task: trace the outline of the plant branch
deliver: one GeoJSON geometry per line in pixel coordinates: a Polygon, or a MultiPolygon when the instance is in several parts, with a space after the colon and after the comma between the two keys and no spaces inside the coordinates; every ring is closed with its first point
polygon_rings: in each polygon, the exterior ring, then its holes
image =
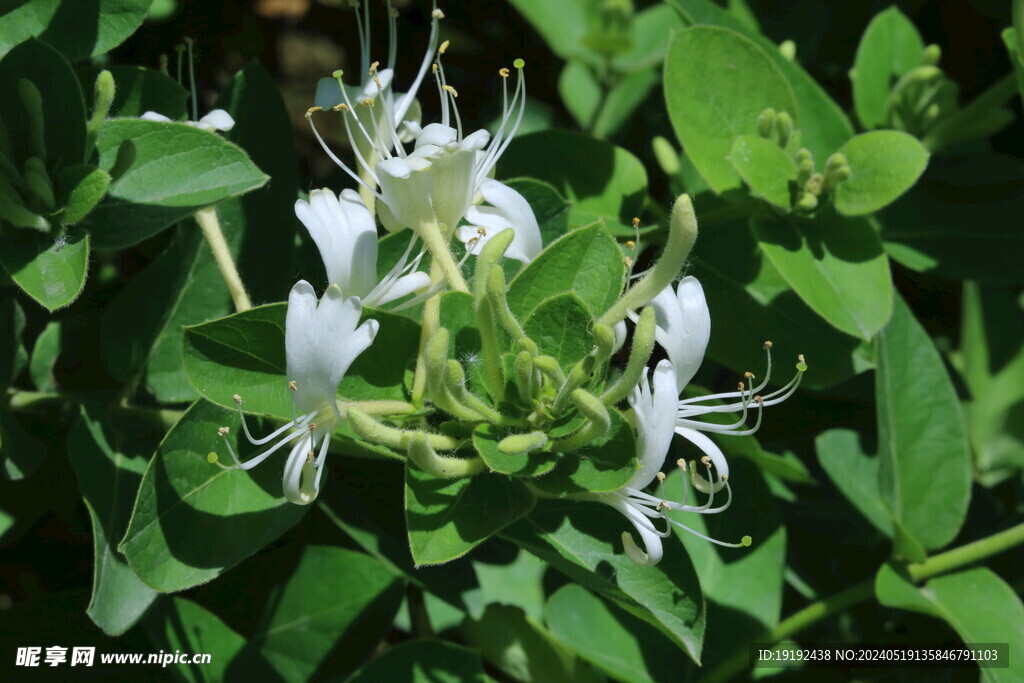
{"type": "Polygon", "coordinates": [[[252,304],[239,275],[219,222],[215,207],[209,207],[198,211],[194,215],[212,251],[222,277],[231,295],[236,311],[241,312],[252,308],[252,304]]]}

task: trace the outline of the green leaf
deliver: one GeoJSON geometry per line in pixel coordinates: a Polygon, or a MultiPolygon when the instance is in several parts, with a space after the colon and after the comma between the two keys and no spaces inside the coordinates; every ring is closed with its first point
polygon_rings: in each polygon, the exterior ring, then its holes
{"type": "Polygon", "coordinates": [[[832,429],[821,434],[814,440],[819,463],[839,490],[847,499],[874,527],[887,536],[894,537],[893,522],[879,486],[879,456],[869,455],[861,443],[861,437],[854,430],[832,429]]]}
{"type": "MultiPolygon", "coordinates": [[[[253,61],[244,67],[220,93],[216,106],[225,109],[234,119],[235,125],[224,137],[242,148],[255,166],[271,177],[267,185],[255,191],[219,204],[217,208],[222,227],[235,255],[241,275],[251,297],[258,302],[280,301],[286,298],[289,289],[296,279],[294,260],[296,225],[294,206],[299,183],[296,144],[289,114],[275,80],[258,61],[253,61]]],[[[199,320],[187,320],[180,324],[191,324],[199,320]]]]}
{"type": "Polygon", "coordinates": [[[529,483],[550,494],[558,496],[568,493],[603,492],[618,490],[628,482],[639,467],[636,457],[636,442],[633,429],[617,410],[610,409],[611,425],[608,434],[573,452],[562,454],[559,458],[558,465],[548,474],[529,483]]]}
{"type": "Polygon", "coordinates": [[[514,432],[488,424],[482,424],[474,430],[472,439],[475,450],[491,470],[498,473],[521,477],[535,477],[545,474],[553,469],[559,460],[557,454],[547,450],[518,454],[509,454],[500,450],[498,445],[500,441],[514,432]]]}
{"type": "Polygon", "coordinates": [[[594,344],[589,332],[594,322],[586,305],[580,297],[570,291],[546,299],[537,306],[523,324],[527,336],[537,343],[541,353],[553,356],[564,369],[568,369],[589,354],[594,344]]]}
{"type": "Polygon", "coordinates": [[[305,547],[297,565],[278,594],[268,600],[258,631],[248,642],[248,650],[253,651],[286,681],[309,681],[331,652],[337,648],[345,659],[346,668],[355,668],[388,630],[401,602],[403,591],[400,579],[376,560],[364,554],[336,547],[311,545],[305,547]]]}
{"type": "Polygon", "coordinates": [[[581,128],[588,129],[594,119],[601,104],[602,92],[602,87],[591,70],[585,63],[578,61],[569,61],[562,70],[558,83],[559,94],[566,107],[576,120],[581,128]]]}
{"type": "Polygon", "coordinates": [[[563,130],[546,130],[516,138],[502,156],[498,166],[498,178],[532,177],[548,182],[572,203],[570,223],[573,227],[603,220],[612,233],[633,236],[632,217],[640,215],[647,192],[648,180],[644,166],[632,153],[611,144],[580,133],[563,130]]]}
{"type": "Polygon", "coordinates": [[[4,236],[4,249],[0,251],[0,263],[15,282],[34,300],[51,312],[69,305],[78,297],[84,287],[89,263],[90,241],[87,236],[80,234],[67,234],[56,238],[34,232],[18,231],[4,236]]]}
{"type": "Polygon", "coordinates": [[[774,141],[753,135],[741,135],[734,140],[730,156],[730,161],[735,169],[750,188],[753,194],[787,212],[792,205],[792,196],[797,174],[797,169],[793,158],[774,141]]]}
{"type": "Polygon", "coordinates": [[[96,0],[84,4],[78,0],[28,0],[24,2],[6,3],[0,10],[0,56],[29,37],[39,37],[58,48],[70,60],[76,61],[108,52],[129,37],[143,21],[153,0],[96,0]]]}
{"type": "MultiPolygon", "coordinates": [[[[187,119],[188,113],[186,103],[189,96],[188,91],[169,76],[157,70],[136,66],[112,64],[102,67],[113,75],[116,86],[114,97],[108,114],[108,118],[137,118],[149,111],[157,112],[175,121],[187,119]]],[[[101,70],[98,66],[78,70],[78,77],[86,96],[88,107],[92,110],[95,80],[101,70]]]]}
{"type": "Polygon", "coordinates": [[[866,219],[844,219],[838,216],[826,216],[814,221],[781,218],[774,220],[754,220],[753,229],[765,254],[798,295],[825,320],[847,334],[869,340],[884,326],[891,316],[893,288],[888,260],[873,226],[866,219]]]}
{"type": "Polygon", "coordinates": [[[1019,305],[1012,291],[987,288],[969,282],[964,284],[960,347],[963,357],[963,376],[971,397],[965,406],[970,437],[975,463],[984,484],[994,483],[1024,468],[1024,423],[1018,418],[1024,401],[1024,386],[1018,379],[1024,375],[1024,325],[1021,320],[1019,305]]]}
{"type": "MultiPolygon", "coordinates": [[[[1007,643],[1010,657],[1024,649],[1024,607],[1017,592],[995,573],[983,566],[932,579],[923,587],[915,587],[905,573],[889,565],[883,565],[876,578],[875,588],[879,600],[884,605],[921,612],[943,619],[953,628],[965,643],[1007,643]]],[[[981,667],[981,680],[996,683],[1019,681],[1019,673],[1012,663],[1006,668],[981,667]]]]}
{"type": "Polygon", "coordinates": [[[835,206],[838,211],[846,215],[861,215],[874,212],[893,202],[913,186],[928,165],[929,154],[920,142],[911,135],[898,131],[886,130],[866,133],[856,136],[841,147],[838,151],[846,156],[852,173],[849,179],[839,184],[835,191],[835,206]]]}
{"type": "Polygon", "coordinates": [[[180,652],[211,654],[210,662],[200,666],[189,664],[174,664],[174,670],[181,678],[191,683],[223,681],[229,679],[229,672],[237,666],[239,656],[245,648],[247,639],[235,632],[218,617],[192,601],[176,597],[161,602],[143,621],[146,632],[155,647],[168,653],[180,652]]]}
{"type": "Polygon", "coordinates": [[[524,515],[534,506],[534,496],[519,480],[496,474],[484,474],[466,478],[438,479],[409,463],[406,469],[405,485],[406,495],[406,518],[410,548],[416,565],[440,564],[458,558],[524,515]]]}
{"type": "Polygon", "coordinates": [[[528,617],[518,608],[501,605],[490,605],[480,619],[467,619],[463,625],[463,633],[468,643],[478,650],[483,657],[514,680],[523,681],[571,681],[583,683],[596,683],[602,679],[572,652],[553,637],[551,633],[540,624],[528,617]]]}
{"type": "Polygon", "coordinates": [[[710,357],[739,373],[751,370],[758,374],[766,361],[762,341],[773,340],[776,368],[772,382],[782,384],[792,376],[790,369],[797,353],[806,353],[810,368],[803,378],[804,386],[820,387],[833,385],[865,369],[854,354],[859,342],[825,322],[801,300],[762,252],[760,246],[744,223],[733,223],[704,232],[695,247],[696,262],[693,274],[701,281],[714,320],[707,352],[710,357]]]}
{"type": "Polygon", "coordinates": [[[440,326],[448,330],[450,342],[447,357],[457,359],[465,369],[471,389],[487,393],[488,386],[483,365],[481,361],[482,343],[475,315],[473,296],[464,292],[446,292],[440,295],[439,317],[440,326]]]}
{"type": "Polygon", "coordinates": [[[1021,37],[1024,36],[1024,28],[1020,34],[1012,28],[1007,28],[1001,33],[1004,44],[1006,45],[1021,97],[1024,99],[1024,57],[1022,57],[1021,42],[1021,37]]]}
{"type": "Polygon", "coordinates": [[[545,599],[544,578],[548,566],[526,550],[511,551],[519,553],[510,562],[503,553],[496,558],[497,562],[487,561],[472,561],[473,570],[480,588],[465,591],[463,595],[468,614],[475,619],[481,619],[488,604],[501,604],[520,608],[528,617],[539,620],[543,613],[545,599]]]}
{"type": "Polygon", "coordinates": [[[615,135],[645,101],[660,81],[658,72],[654,68],[628,74],[609,89],[595,120],[592,132],[595,137],[604,138],[615,135]]]}
{"type": "Polygon", "coordinates": [[[982,152],[976,152],[938,159],[905,198],[887,207],[881,215],[883,224],[882,237],[885,248],[894,259],[910,269],[948,279],[972,279],[987,285],[1024,285],[1024,270],[1020,266],[1018,254],[1024,253],[1024,231],[1017,229],[1016,218],[1024,213],[1024,173],[1018,160],[982,152]]]}
{"type": "Polygon", "coordinates": [[[660,65],[665,56],[669,39],[673,31],[685,27],[678,14],[666,4],[657,4],[635,13],[631,22],[632,50],[615,55],[612,59],[612,66],[614,70],[627,73],[645,71],[649,73],[656,73],[654,68],[660,65]]]}
{"type": "Polygon", "coordinates": [[[765,108],[789,112],[797,124],[799,115],[792,89],[782,74],[762,48],[735,31],[711,26],[697,26],[677,32],[670,41],[664,76],[664,87],[669,115],[677,136],[694,164],[715,192],[720,193],[741,187],[741,178],[729,161],[734,139],[742,134],[756,134],[758,117],[765,108]]]}
{"type": "Polygon", "coordinates": [[[876,15],[866,29],[858,46],[851,76],[855,109],[861,124],[868,129],[883,127],[888,123],[889,100],[890,90],[896,79],[921,64],[924,44],[915,26],[895,5],[876,15]]]}
{"type": "Polygon", "coordinates": [[[562,643],[614,679],[631,683],[641,683],[672,680],[678,676],[676,647],[652,626],[605,602],[577,584],[569,584],[562,587],[551,596],[545,608],[545,620],[553,635],[562,643]]]}
{"type": "Polygon", "coordinates": [[[971,492],[971,460],[963,411],[941,358],[928,336],[901,298],[897,297],[892,319],[875,341],[877,364],[876,395],[880,453],[880,488],[894,518],[912,538],[928,549],[941,548],[954,539],[963,522],[971,492]]]}
{"type": "Polygon", "coordinates": [[[489,679],[484,673],[479,656],[474,650],[447,641],[428,639],[418,639],[401,643],[389,649],[347,679],[347,683],[374,683],[380,681],[402,681],[410,683],[456,683],[469,682],[484,683],[489,679]]]}
{"type": "MultiPolygon", "coordinates": [[[[746,648],[749,643],[757,641],[779,623],[784,585],[783,575],[786,561],[787,533],[780,514],[762,476],[750,463],[733,460],[729,478],[733,499],[729,510],[717,515],[698,515],[676,511],[669,516],[694,530],[725,542],[737,542],[746,534],[754,539],[750,548],[720,548],[684,530],[675,529],[679,541],[665,539],[667,544],[681,541],[692,561],[708,604],[706,642],[715,644],[703,657],[703,667],[727,659],[728,653],[746,648]]],[[[677,470],[669,475],[659,494],[669,501],[680,501],[685,487],[689,487],[688,501],[706,498],[691,487],[690,481],[677,470]]]]}
{"type": "Polygon", "coordinates": [[[223,442],[217,435],[219,427],[227,426],[230,430],[227,438],[239,456],[245,459],[251,448],[240,436],[241,430],[237,412],[200,400],[191,407],[166,436],[149,464],[141,483],[127,532],[118,547],[140,579],[149,586],[162,592],[180,591],[211,580],[278,537],[300,519],[307,508],[286,502],[281,493],[281,469],[268,464],[248,471],[222,468],[208,462],[207,455],[214,451],[229,463],[223,442]]]}
{"type": "Polygon", "coordinates": [[[61,171],[58,184],[62,197],[64,212],[61,216],[61,221],[67,225],[73,225],[86,217],[105,195],[111,181],[110,174],[100,169],[85,165],[78,165],[65,168],[61,171]]]}
{"type": "Polygon", "coordinates": [[[60,351],[61,339],[61,323],[57,321],[50,321],[37,338],[33,349],[29,366],[29,372],[37,389],[42,392],[54,392],[56,388],[56,382],[52,372],[60,351]]]}
{"type": "Polygon", "coordinates": [[[627,557],[621,547],[621,532],[633,529],[631,524],[620,514],[608,506],[574,501],[542,501],[528,517],[506,530],[502,535],[533,553],[584,586],[600,594],[631,614],[655,626],[696,661],[700,660],[705,624],[704,600],[696,573],[681,544],[666,543],[663,561],[653,568],[640,567],[627,557]]]}
{"type": "Polygon", "coordinates": [[[136,493],[146,468],[146,459],[140,455],[130,455],[112,449],[103,425],[89,409],[83,408],[78,420],[68,437],[68,458],[74,470],[93,527],[94,559],[92,596],[87,612],[92,621],[110,636],[121,635],[142,616],[159,594],[142,583],[115,548],[115,544],[125,533],[136,493]]]}
{"type": "Polygon", "coordinates": [[[0,302],[0,388],[6,389],[21,371],[27,363],[28,359],[22,340],[25,324],[25,316],[14,295],[14,290],[8,290],[3,292],[0,302]]]}
{"type": "Polygon", "coordinates": [[[619,296],[625,283],[626,271],[621,250],[604,225],[594,224],[573,231],[551,244],[509,283],[507,298],[510,308],[521,321],[526,320],[546,299],[564,292],[573,292],[583,301],[592,316],[597,317],[611,306],[619,296]]]}
{"type": "MultiPolygon", "coordinates": [[[[20,14],[25,10],[32,11],[34,2],[13,12],[0,7],[0,54],[6,53],[0,61],[0,86],[5,94],[0,100],[0,118],[3,122],[11,145],[10,160],[20,167],[28,157],[37,156],[30,132],[28,115],[20,97],[18,84],[21,79],[31,81],[39,91],[43,105],[44,129],[47,169],[52,170],[56,165],[81,163],[86,160],[86,117],[82,91],[71,67],[61,54],[48,45],[29,36],[34,34],[29,33],[11,42],[11,33],[18,22],[12,23],[10,14],[20,14]],[[26,38],[30,38],[13,49],[10,47],[26,38]]],[[[72,3],[68,2],[68,12],[72,3]]]]}
{"type": "Polygon", "coordinates": [[[540,35],[555,54],[566,60],[578,58],[592,64],[597,63],[600,58],[584,42],[588,29],[588,12],[593,12],[593,8],[589,0],[564,0],[555,4],[544,0],[510,0],[510,2],[540,35]]]}
{"type": "Polygon", "coordinates": [[[506,185],[519,192],[529,203],[539,224],[543,244],[549,244],[568,232],[570,223],[571,204],[551,185],[542,181],[530,178],[518,178],[505,181],[506,185]]]}
{"type": "Polygon", "coordinates": [[[133,145],[132,164],[112,182],[107,198],[91,212],[86,222],[99,248],[119,248],[135,244],[206,207],[264,185],[268,179],[240,148],[216,134],[182,124],[133,119],[111,119],[101,129],[97,143],[100,167],[109,172],[114,168],[123,144],[133,145]]]}
{"type": "Polygon", "coordinates": [[[739,32],[760,46],[787,79],[793,91],[801,124],[800,137],[801,145],[809,149],[817,159],[824,159],[854,135],[853,127],[841,108],[810,75],[797,62],[786,59],[774,43],[752,29],[747,23],[709,0],[668,0],[668,4],[673,6],[680,13],[687,24],[720,26],[739,32]]]}
{"type": "MultiPolygon", "coordinates": [[[[185,329],[184,367],[189,379],[202,396],[225,407],[232,407],[234,393],[242,395],[246,411],[291,420],[292,405],[285,372],[285,317],[287,305],[282,303],[262,306],[185,329]]],[[[380,326],[379,338],[390,342],[373,344],[353,362],[338,390],[345,398],[353,400],[405,400],[404,381],[406,370],[417,354],[419,335],[418,325],[410,320],[390,313],[365,309],[363,317],[377,320],[380,326]]]]}
{"type": "Polygon", "coordinates": [[[30,477],[37,472],[43,463],[47,454],[45,446],[30,435],[5,408],[0,408],[0,476],[9,481],[17,481],[30,477]]]}

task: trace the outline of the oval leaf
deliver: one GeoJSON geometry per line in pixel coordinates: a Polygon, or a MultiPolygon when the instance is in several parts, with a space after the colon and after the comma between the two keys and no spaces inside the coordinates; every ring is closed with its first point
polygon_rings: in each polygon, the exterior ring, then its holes
{"type": "Polygon", "coordinates": [[[924,44],[915,26],[897,7],[890,7],[874,17],[864,33],[858,47],[851,76],[855,108],[858,118],[866,129],[882,127],[887,123],[890,90],[895,80],[912,69],[920,65],[924,44]]]}
{"type": "Polygon", "coordinates": [[[48,235],[19,231],[15,234],[4,236],[5,246],[0,252],[0,262],[14,281],[30,296],[41,305],[51,311],[67,306],[76,299],[84,287],[88,269],[90,246],[90,238],[81,234],[63,236],[56,239],[48,235]]]}
{"type": "Polygon", "coordinates": [[[797,169],[793,158],[774,141],[751,135],[742,135],[735,139],[730,156],[732,165],[750,188],[753,194],[788,212],[792,204],[793,190],[790,183],[795,183],[797,176],[797,169]]]}
{"type": "Polygon", "coordinates": [[[756,134],[758,117],[766,107],[788,112],[795,120],[799,115],[792,90],[785,78],[762,48],[735,31],[712,26],[697,26],[677,32],[670,41],[664,75],[664,88],[669,115],[677,136],[693,163],[715,192],[720,193],[741,187],[741,177],[729,162],[734,140],[739,135],[756,134]]]}
{"type": "Polygon", "coordinates": [[[849,179],[839,184],[835,191],[835,206],[838,211],[846,215],[861,215],[874,212],[891,203],[914,185],[927,166],[929,158],[928,152],[916,138],[904,132],[886,130],[866,133],[856,136],[841,147],[838,151],[846,156],[852,174],[849,179]]]}

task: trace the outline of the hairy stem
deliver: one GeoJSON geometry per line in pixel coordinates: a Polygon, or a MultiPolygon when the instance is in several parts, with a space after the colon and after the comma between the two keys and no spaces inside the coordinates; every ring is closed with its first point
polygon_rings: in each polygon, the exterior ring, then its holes
{"type": "Polygon", "coordinates": [[[198,210],[194,215],[212,251],[222,277],[227,286],[237,311],[241,312],[252,308],[252,304],[239,275],[219,222],[215,207],[198,210]]]}

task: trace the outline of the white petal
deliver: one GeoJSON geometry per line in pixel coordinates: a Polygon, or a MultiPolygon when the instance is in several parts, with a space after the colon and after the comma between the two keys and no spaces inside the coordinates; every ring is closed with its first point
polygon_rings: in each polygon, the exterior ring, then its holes
{"type": "Polygon", "coordinates": [[[694,429],[682,427],[676,427],[675,432],[695,445],[706,455],[711,459],[712,463],[720,478],[727,478],[729,475],[729,469],[727,461],[722,451],[708,436],[694,429]]]}
{"type": "Polygon", "coordinates": [[[666,351],[677,372],[677,384],[681,388],[686,386],[700,367],[710,336],[710,315],[702,287],[696,278],[689,276],[680,281],[676,293],[669,287],[659,293],[652,302],[656,313],[656,339],[666,351]]]}
{"type": "Polygon", "coordinates": [[[624,344],[627,338],[627,328],[625,320],[621,320],[613,327],[614,338],[613,353],[618,352],[624,344]]]}
{"type": "Polygon", "coordinates": [[[294,504],[304,505],[312,503],[317,496],[317,492],[313,485],[315,478],[315,470],[308,460],[308,454],[314,447],[311,433],[307,433],[293,446],[285,464],[282,482],[283,493],[287,500],[294,504]]]}
{"type": "Polygon", "coordinates": [[[140,116],[141,119],[145,120],[163,122],[172,122],[172,120],[166,116],[153,111],[147,111],[140,116]]]}
{"type": "Polygon", "coordinates": [[[226,132],[231,130],[235,126],[235,121],[228,112],[222,109],[214,109],[204,116],[197,122],[201,127],[208,126],[213,129],[226,132]]]}
{"type": "Polygon", "coordinates": [[[636,414],[638,429],[637,449],[641,466],[625,486],[641,489],[651,483],[663,465],[669,449],[675,428],[675,421],[678,403],[678,394],[675,378],[676,374],[671,362],[662,359],[653,371],[651,379],[652,386],[648,389],[646,374],[641,380],[639,390],[630,397],[630,403],[636,414]]]}
{"type": "Polygon", "coordinates": [[[466,213],[466,219],[470,224],[484,228],[488,233],[481,239],[479,246],[483,245],[490,237],[509,227],[514,228],[515,236],[506,253],[507,257],[528,263],[540,253],[542,244],[539,227],[530,205],[521,194],[501,182],[490,179],[486,179],[480,183],[480,189],[484,199],[493,206],[470,207],[466,213]]]}
{"type": "Polygon", "coordinates": [[[306,379],[315,377],[317,368],[316,360],[319,351],[317,347],[315,326],[317,302],[315,291],[307,281],[298,281],[291,290],[289,296],[286,318],[286,332],[285,336],[287,379],[296,381],[299,389],[296,393],[296,401],[302,409],[304,401],[300,401],[312,387],[306,387],[306,379]]]}
{"type": "Polygon", "coordinates": [[[461,141],[460,145],[463,149],[475,151],[481,150],[486,146],[490,136],[489,131],[482,129],[480,129],[467,136],[461,141]]]}
{"type": "Polygon", "coordinates": [[[421,271],[417,271],[401,277],[396,280],[392,286],[382,293],[374,305],[382,305],[401,298],[409,294],[427,287],[432,283],[429,274],[421,271]]]}
{"type": "Polygon", "coordinates": [[[456,141],[458,136],[456,129],[439,123],[432,123],[422,128],[416,139],[416,148],[418,149],[426,145],[432,145],[440,147],[456,141]]]}

